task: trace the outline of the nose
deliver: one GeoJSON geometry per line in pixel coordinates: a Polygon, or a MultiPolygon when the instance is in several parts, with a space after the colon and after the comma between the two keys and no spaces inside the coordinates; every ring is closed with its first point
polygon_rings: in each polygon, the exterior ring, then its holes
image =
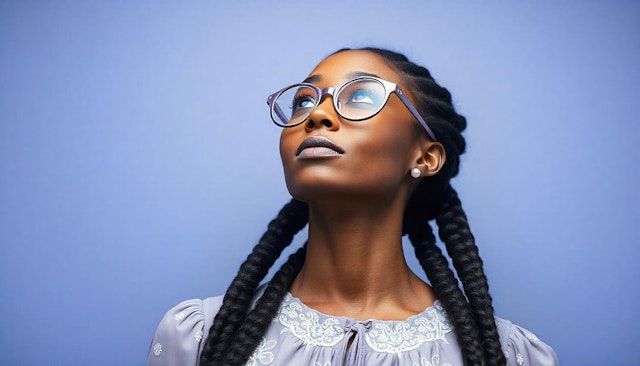
{"type": "Polygon", "coordinates": [[[337,131],[340,127],[339,116],[338,116],[333,104],[333,94],[325,92],[322,96],[319,104],[311,112],[305,123],[305,131],[310,132],[317,128],[325,127],[331,131],[337,131]]]}

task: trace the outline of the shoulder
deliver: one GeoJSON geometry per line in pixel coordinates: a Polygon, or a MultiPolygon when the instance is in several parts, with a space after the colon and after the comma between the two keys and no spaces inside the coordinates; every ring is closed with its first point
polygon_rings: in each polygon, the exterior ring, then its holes
{"type": "Polygon", "coordinates": [[[147,364],[149,366],[182,365],[197,365],[199,355],[208,331],[222,303],[222,296],[203,299],[195,299],[183,301],[169,310],[160,321],[150,346],[147,364]]]}
{"type": "Polygon", "coordinates": [[[496,318],[496,323],[500,336],[500,341],[507,360],[507,366],[524,366],[529,365],[552,366],[559,365],[558,357],[552,348],[541,340],[531,332],[505,319],[496,318]]]}

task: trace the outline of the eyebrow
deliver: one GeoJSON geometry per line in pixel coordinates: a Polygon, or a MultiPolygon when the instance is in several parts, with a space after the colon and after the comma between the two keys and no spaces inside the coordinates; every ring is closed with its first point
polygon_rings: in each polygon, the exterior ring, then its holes
{"type": "Polygon", "coordinates": [[[380,78],[378,75],[371,73],[357,71],[349,74],[348,73],[348,78],[352,79],[355,78],[364,76],[368,76],[373,77],[380,78]]]}
{"type": "MultiPolygon", "coordinates": [[[[364,72],[360,71],[356,71],[348,74],[347,77],[349,79],[353,79],[359,77],[365,76],[369,76],[373,77],[380,78],[378,75],[371,73],[364,72]]],[[[323,80],[323,77],[320,75],[311,75],[304,80],[303,83],[312,83],[319,82],[323,80]]]]}
{"type": "Polygon", "coordinates": [[[322,77],[319,75],[312,75],[303,80],[303,83],[311,83],[318,82],[322,80],[322,77]]]}

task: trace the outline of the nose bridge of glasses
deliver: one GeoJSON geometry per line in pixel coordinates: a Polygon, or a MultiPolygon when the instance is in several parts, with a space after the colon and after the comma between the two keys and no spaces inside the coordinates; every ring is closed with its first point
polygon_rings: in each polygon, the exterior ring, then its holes
{"type": "MultiPolygon", "coordinates": [[[[335,98],[334,94],[337,89],[333,87],[321,88],[316,87],[314,88],[318,94],[318,98],[314,108],[308,111],[308,114],[305,120],[309,120],[314,117],[310,117],[314,112],[318,110],[320,106],[325,100],[327,96],[331,96],[333,100],[335,98]]],[[[336,111],[335,103],[332,101],[328,103],[330,103],[330,107],[332,111],[336,111]]],[[[322,113],[326,113],[326,111],[322,111],[322,113]]]]}
{"type": "Polygon", "coordinates": [[[327,95],[329,95],[333,98],[335,98],[334,93],[336,89],[337,88],[331,87],[326,87],[328,88],[319,89],[320,94],[319,95],[317,105],[321,104],[327,95]]]}
{"type": "MultiPolygon", "coordinates": [[[[327,96],[331,96],[333,100],[334,98],[335,100],[334,92],[335,94],[336,88],[332,87],[328,87],[326,88],[317,88],[317,91],[319,94],[314,110],[317,110],[319,106],[323,103],[327,96]]],[[[330,103],[332,107],[330,107],[335,109],[335,104],[332,100],[330,103]]],[[[310,114],[313,111],[309,111],[310,114]]]]}

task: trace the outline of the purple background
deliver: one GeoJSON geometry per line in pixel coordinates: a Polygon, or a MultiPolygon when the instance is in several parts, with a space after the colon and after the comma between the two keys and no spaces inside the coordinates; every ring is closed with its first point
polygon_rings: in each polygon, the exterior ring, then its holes
{"type": "Polygon", "coordinates": [[[638,161],[640,129],[640,2],[477,2],[448,4],[416,2],[253,2],[0,1],[0,365],[143,365],[154,328],[165,311],[183,299],[221,294],[267,224],[287,198],[277,148],[279,129],[270,123],[265,96],[288,83],[299,81],[327,54],[339,48],[372,45],[395,48],[431,70],[437,80],[450,89],[460,112],[469,119],[468,151],[455,184],[461,195],[485,262],[498,314],[532,330],[556,349],[564,365],[632,365],[640,363],[639,206],[640,165],[638,161]]]}

